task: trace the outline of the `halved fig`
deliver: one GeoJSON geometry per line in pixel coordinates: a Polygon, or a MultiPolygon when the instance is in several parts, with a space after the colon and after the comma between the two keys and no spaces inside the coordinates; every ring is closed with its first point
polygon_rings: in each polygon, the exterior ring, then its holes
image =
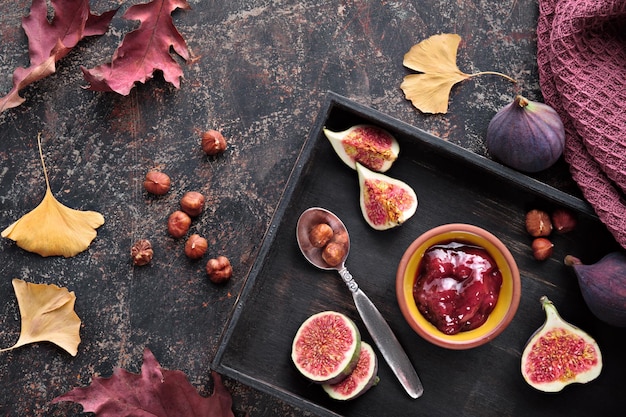
{"type": "Polygon", "coordinates": [[[363,216],[369,225],[376,230],[386,230],[401,225],[415,213],[418,204],[418,200],[415,192],[409,185],[401,181],[380,173],[374,172],[357,162],[356,169],[358,173],[360,188],[360,204],[363,216]]]}
{"type": "Polygon", "coordinates": [[[292,346],[292,359],[297,369],[312,382],[320,384],[337,384],[349,376],[356,367],[360,353],[361,339],[360,333],[354,322],[344,314],[332,311],[324,311],[309,317],[299,328],[294,338],[292,346]]]}
{"type": "Polygon", "coordinates": [[[360,355],[355,369],[346,379],[336,384],[325,384],[321,386],[330,397],[337,400],[350,400],[356,398],[364,393],[379,382],[379,378],[377,374],[378,370],[378,359],[372,347],[367,342],[361,342],[360,355]]]}
{"type": "Polygon", "coordinates": [[[398,157],[399,149],[399,143],[388,131],[372,125],[359,124],[341,132],[334,132],[324,128],[323,130],[337,154],[347,166],[356,169],[356,162],[360,163],[365,166],[374,171],[383,172],[387,171],[398,157]]]}
{"type": "Polygon", "coordinates": [[[572,325],[561,318],[555,306],[546,296],[542,296],[540,300],[546,315],[546,322],[531,337],[522,354],[521,367],[522,374],[527,383],[538,390],[546,392],[559,392],[566,386],[573,383],[586,383],[598,377],[602,368],[602,357],[599,347],[593,338],[579,328],[572,325]]]}

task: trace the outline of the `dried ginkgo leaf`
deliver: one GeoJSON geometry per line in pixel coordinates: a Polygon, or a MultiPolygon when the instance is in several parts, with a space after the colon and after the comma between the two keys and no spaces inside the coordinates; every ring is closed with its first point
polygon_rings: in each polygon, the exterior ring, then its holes
{"type": "Polygon", "coordinates": [[[72,355],[76,356],[80,339],[79,333],[81,321],[74,309],[76,297],[74,293],[52,284],[38,284],[28,283],[19,279],[13,279],[12,282],[18,303],[21,317],[21,331],[17,343],[11,347],[0,350],[0,352],[11,350],[31,343],[48,341],[57,345],[72,355]]]}
{"type": "Polygon", "coordinates": [[[413,46],[404,56],[403,65],[415,71],[426,73],[456,74],[464,79],[470,76],[460,71],[456,62],[458,47],[462,38],[457,34],[438,34],[430,37],[413,46]]]}
{"type": "Polygon", "coordinates": [[[456,62],[457,52],[461,37],[456,34],[437,34],[415,45],[405,54],[403,62],[404,66],[420,73],[407,75],[401,85],[406,98],[411,101],[416,108],[425,113],[447,113],[449,97],[452,88],[455,84],[475,76],[488,74],[499,75],[515,83],[512,78],[500,73],[488,71],[471,74],[466,74],[459,69],[456,62]]]}
{"type": "Polygon", "coordinates": [[[40,136],[38,138],[39,152],[46,182],[46,192],[43,199],[38,206],[2,231],[1,236],[14,240],[18,246],[28,251],[33,252],[45,257],[50,256],[57,256],[72,257],[87,249],[97,234],[95,229],[104,224],[104,218],[100,213],[93,211],[81,211],[70,208],[60,203],[53,195],[51,191],[41,148],[40,136]]]}
{"type": "Polygon", "coordinates": [[[401,86],[406,98],[411,101],[414,107],[425,113],[447,113],[449,97],[453,85],[467,78],[468,77],[457,77],[454,73],[442,74],[433,74],[423,73],[421,74],[411,74],[406,76],[401,86]]]}

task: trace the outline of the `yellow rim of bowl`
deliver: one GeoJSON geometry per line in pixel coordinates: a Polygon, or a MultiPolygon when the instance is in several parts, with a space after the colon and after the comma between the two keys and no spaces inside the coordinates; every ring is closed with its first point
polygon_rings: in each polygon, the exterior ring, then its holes
{"type": "MultiPolygon", "coordinates": [[[[496,336],[499,324],[506,320],[509,310],[509,305],[518,303],[520,299],[514,300],[514,275],[519,273],[514,262],[511,269],[505,257],[508,255],[510,260],[514,261],[508,250],[503,244],[499,247],[478,234],[470,231],[458,230],[451,230],[442,234],[435,234],[424,241],[409,259],[404,274],[403,281],[404,285],[403,292],[404,301],[410,314],[430,337],[447,343],[464,345],[486,336],[485,343],[496,336]],[[497,303],[495,307],[484,324],[475,329],[458,333],[453,335],[447,335],[443,333],[421,315],[418,309],[413,296],[413,287],[416,280],[416,272],[411,275],[411,271],[416,271],[426,250],[436,244],[449,241],[458,241],[482,247],[493,257],[503,276],[503,281],[497,303]]],[[[500,242],[494,235],[494,240],[500,242]]]]}

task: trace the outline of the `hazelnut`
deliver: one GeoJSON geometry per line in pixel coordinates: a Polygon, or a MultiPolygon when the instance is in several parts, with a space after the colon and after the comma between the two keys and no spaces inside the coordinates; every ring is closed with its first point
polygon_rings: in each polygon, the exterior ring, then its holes
{"type": "Polygon", "coordinates": [[[209,260],[206,265],[206,271],[210,279],[213,283],[218,284],[225,282],[231,278],[232,274],[232,267],[227,257],[223,256],[218,256],[217,258],[209,260]]]}
{"type": "Polygon", "coordinates": [[[147,173],[143,183],[145,190],[149,193],[156,195],[163,195],[167,193],[170,189],[171,182],[170,177],[166,174],[159,171],[154,170],[147,173]]]}
{"type": "Polygon", "coordinates": [[[322,255],[323,260],[330,266],[335,266],[339,265],[342,261],[346,254],[346,250],[344,245],[334,242],[329,242],[324,248],[322,255]]]}
{"type": "Polygon", "coordinates": [[[191,219],[189,215],[182,211],[178,210],[170,215],[168,219],[168,231],[171,236],[175,238],[180,238],[184,236],[188,231],[190,227],[191,223],[191,219]]]}
{"type": "Polygon", "coordinates": [[[349,238],[347,232],[343,231],[339,231],[333,235],[332,242],[340,244],[345,248],[347,247],[349,242],[349,238]]]}
{"type": "Polygon", "coordinates": [[[534,237],[548,236],[552,230],[552,224],[549,216],[546,212],[537,209],[533,209],[526,214],[525,223],[526,229],[529,234],[534,237]]]}
{"type": "Polygon", "coordinates": [[[181,210],[188,214],[191,217],[196,217],[201,213],[204,208],[205,201],[205,197],[200,193],[195,191],[191,191],[184,194],[180,201],[181,210]]]}
{"type": "Polygon", "coordinates": [[[133,244],[130,252],[132,261],[134,265],[138,266],[142,266],[150,263],[153,257],[153,251],[150,240],[144,239],[140,239],[133,244]]]}
{"type": "Polygon", "coordinates": [[[551,241],[546,238],[542,237],[537,237],[539,238],[534,239],[532,243],[532,247],[533,255],[536,260],[543,261],[549,258],[552,254],[554,245],[551,241]]]}
{"type": "Polygon", "coordinates": [[[333,230],[327,223],[321,223],[314,226],[309,233],[309,239],[311,243],[314,247],[321,248],[325,246],[329,242],[333,236],[333,230]]]}
{"type": "Polygon", "coordinates": [[[206,239],[197,234],[192,234],[187,240],[185,246],[184,251],[187,257],[191,259],[199,259],[204,255],[208,248],[208,243],[206,239]]]}
{"type": "Polygon", "coordinates": [[[558,233],[564,233],[569,232],[575,229],[577,225],[577,219],[575,215],[571,211],[564,209],[557,209],[551,214],[552,222],[554,230],[558,233]]]}
{"type": "Polygon", "coordinates": [[[226,147],[226,143],[225,139],[222,134],[218,131],[212,129],[202,133],[202,137],[201,144],[203,150],[206,154],[211,156],[216,155],[225,151],[226,147]]]}

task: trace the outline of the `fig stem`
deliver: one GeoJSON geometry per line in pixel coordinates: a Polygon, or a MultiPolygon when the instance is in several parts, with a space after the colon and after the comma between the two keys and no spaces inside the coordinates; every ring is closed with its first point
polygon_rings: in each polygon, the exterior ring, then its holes
{"type": "Polygon", "coordinates": [[[566,255],[564,259],[564,261],[565,265],[569,266],[582,265],[582,263],[579,258],[576,257],[572,255],[566,255]]]}
{"type": "Polygon", "coordinates": [[[547,319],[554,318],[552,319],[562,320],[554,304],[547,296],[543,295],[544,296],[540,297],[540,302],[545,313],[547,317],[547,319]]]}
{"type": "Polygon", "coordinates": [[[501,73],[493,71],[481,71],[483,72],[473,73],[475,74],[470,74],[470,77],[473,77],[483,75],[497,75],[502,77],[512,82],[513,83],[517,83],[517,81],[513,78],[501,73]]]}

